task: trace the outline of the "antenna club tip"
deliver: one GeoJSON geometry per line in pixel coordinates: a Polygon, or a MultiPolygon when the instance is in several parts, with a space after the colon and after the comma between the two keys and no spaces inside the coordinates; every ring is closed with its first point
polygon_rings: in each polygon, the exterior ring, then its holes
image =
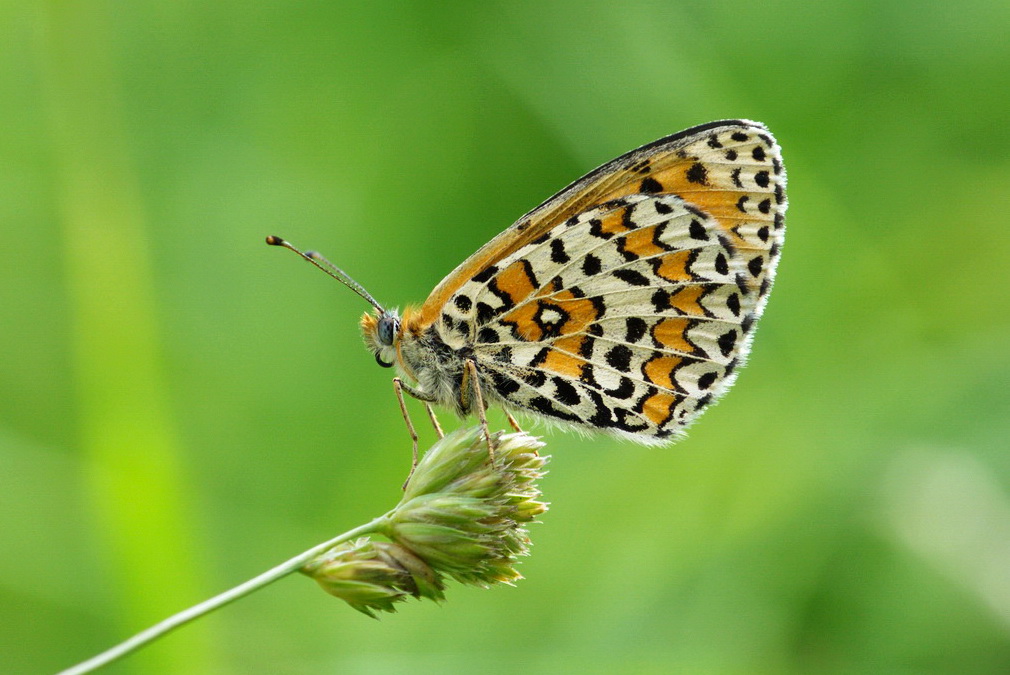
{"type": "Polygon", "coordinates": [[[275,246],[283,246],[286,244],[285,240],[279,237],[273,235],[269,235],[264,239],[268,245],[275,246]]]}

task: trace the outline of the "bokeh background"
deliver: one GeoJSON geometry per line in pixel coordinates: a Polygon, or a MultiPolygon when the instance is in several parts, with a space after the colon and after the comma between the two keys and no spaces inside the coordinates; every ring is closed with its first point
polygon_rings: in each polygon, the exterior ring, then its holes
{"type": "Polygon", "coordinates": [[[656,450],[551,431],[552,472],[542,485],[553,508],[534,529],[534,551],[516,588],[450,588],[444,606],[414,602],[377,622],[358,614],[301,577],[290,578],[186,628],[110,669],[109,673],[1010,673],[1010,263],[1010,39],[1010,2],[807,2],[376,2],[9,0],[0,5],[0,532],[0,672],[50,673],[389,508],[397,499],[410,451],[388,377],[362,348],[355,323],[366,305],[344,288],[262,240],[269,233],[324,251],[389,306],[421,301],[446,272],[528,209],[587,170],[644,142],[712,119],[744,117],[765,121],[783,144],[790,181],[789,231],[777,286],[737,387],[676,447],[656,450]]]}

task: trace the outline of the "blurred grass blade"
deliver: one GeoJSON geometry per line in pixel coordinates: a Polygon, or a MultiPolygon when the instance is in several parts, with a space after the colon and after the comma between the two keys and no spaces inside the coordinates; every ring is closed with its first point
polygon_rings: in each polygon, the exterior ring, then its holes
{"type": "MultiPolygon", "coordinates": [[[[74,365],[80,447],[86,468],[85,491],[97,545],[102,549],[101,560],[114,580],[109,606],[123,609],[114,621],[133,627],[178,609],[177,603],[199,595],[192,563],[193,541],[180,474],[179,446],[170,415],[158,345],[158,328],[141,198],[131,166],[118,94],[115,57],[110,53],[109,7],[97,1],[47,4],[39,48],[57,177],[56,194],[60,204],[66,281],[72,308],[70,340],[74,365]]],[[[192,631],[152,653],[148,671],[207,672],[209,644],[205,628],[192,631]]],[[[96,616],[109,608],[94,607],[96,616]]]]}

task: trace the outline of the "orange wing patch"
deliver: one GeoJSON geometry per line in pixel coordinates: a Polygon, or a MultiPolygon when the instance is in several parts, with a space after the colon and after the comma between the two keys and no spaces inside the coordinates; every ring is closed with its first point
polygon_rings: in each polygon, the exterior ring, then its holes
{"type": "Polygon", "coordinates": [[[560,339],[554,342],[553,347],[548,353],[542,365],[542,369],[577,380],[582,377],[585,361],[577,356],[586,338],[580,335],[577,335],[560,339]]]}
{"type": "Polygon", "coordinates": [[[660,258],[658,263],[655,267],[655,273],[659,276],[674,283],[690,281],[693,275],[688,271],[687,267],[694,252],[688,249],[685,249],[664,255],[660,258]]]}
{"type": "Polygon", "coordinates": [[[634,227],[624,222],[624,217],[627,212],[627,209],[619,209],[593,223],[592,232],[604,238],[609,238],[615,235],[628,232],[634,227]]]}
{"type": "Polygon", "coordinates": [[[686,334],[692,320],[684,318],[667,318],[660,321],[652,330],[652,335],[655,340],[668,349],[688,354],[695,352],[696,348],[688,340],[686,334]]]}
{"type": "Polygon", "coordinates": [[[707,315],[705,311],[701,306],[700,301],[706,291],[705,286],[695,285],[683,287],[670,295],[669,302],[669,306],[675,309],[680,313],[684,315],[703,317],[707,315]]]}
{"type": "Polygon", "coordinates": [[[652,383],[664,389],[679,389],[673,378],[673,371],[682,364],[683,360],[677,357],[661,355],[652,358],[643,365],[643,373],[648,379],[652,383]]]}
{"type": "Polygon", "coordinates": [[[638,229],[625,236],[623,250],[638,257],[647,257],[662,254],[666,249],[658,244],[655,239],[657,228],[654,226],[638,229]]]}
{"type": "Polygon", "coordinates": [[[499,291],[508,294],[512,302],[516,304],[529,297],[537,290],[535,285],[536,280],[530,268],[529,262],[524,260],[518,260],[497,274],[495,278],[499,291]]]}
{"type": "Polygon", "coordinates": [[[681,399],[671,393],[664,391],[659,391],[647,397],[642,408],[642,414],[657,427],[662,427],[672,416],[674,407],[678,404],[681,399]]]}

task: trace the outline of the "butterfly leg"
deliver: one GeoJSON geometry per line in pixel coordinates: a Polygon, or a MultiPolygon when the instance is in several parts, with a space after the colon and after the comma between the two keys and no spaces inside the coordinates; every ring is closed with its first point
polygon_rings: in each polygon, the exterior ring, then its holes
{"type": "MultiPolygon", "coordinates": [[[[394,389],[401,412],[410,436],[412,440],[412,461],[411,468],[403,485],[403,489],[405,489],[416,468],[419,460],[418,451],[418,437],[406,407],[403,392],[405,391],[411,396],[420,400],[425,401],[427,408],[434,421],[434,414],[428,403],[429,399],[421,392],[403,383],[399,376],[393,379],[394,389]]],[[[441,430],[437,425],[437,421],[435,421],[437,431],[441,437],[441,430]]]]}
{"type": "Polygon", "coordinates": [[[429,403],[425,402],[425,407],[428,414],[430,420],[439,438],[444,438],[444,433],[439,423],[434,411],[429,403]]]}
{"type": "Polygon", "coordinates": [[[510,425],[515,432],[521,432],[523,431],[516,420],[510,413],[506,411],[507,418],[510,425]]]}
{"type": "Polygon", "coordinates": [[[467,372],[472,383],[476,407],[477,415],[486,440],[490,459],[494,463],[494,452],[491,441],[486,415],[486,409],[477,373],[477,369],[475,361],[468,359],[466,363],[467,372]]]}

